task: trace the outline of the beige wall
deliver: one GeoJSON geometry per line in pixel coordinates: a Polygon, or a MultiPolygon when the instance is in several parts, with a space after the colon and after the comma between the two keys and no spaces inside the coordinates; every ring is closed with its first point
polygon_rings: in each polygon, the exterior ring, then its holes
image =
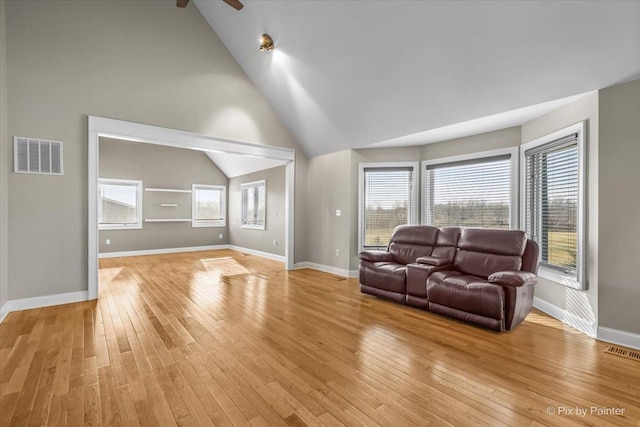
{"type": "Polygon", "coordinates": [[[493,150],[520,146],[521,134],[520,126],[500,130],[436,143],[426,145],[422,147],[421,160],[428,160],[493,150]]]}
{"type": "Polygon", "coordinates": [[[285,165],[245,175],[231,178],[229,182],[229,202],[228,207],[229,243],[235,246],[264,252],[276,255],[284,256],[285,252],[285,165]],[[242,210],[241,191],[241,184],[265,179],[266,193],[265,230],[241,228],[241,214],[242,210]],[[276,246],[272,243],[276,241],[276,246]]]}
{"type": "Polygon", "coordinates": [[[598,93],[594,92],[544,116],[523,125],[521,129],[523,144],[581,121],[587,120],[587,208],[586,212],[587,222],[587,277],[589,290],[585,291],[578,291],[541,278],[536,288],[535,295],[540,299],[562,309],[589,324],[597,324],[598,318],[598,233],[599,209],[598,205],[599,189],[598,179],[599,169],[598,165],[599,147],[599,118],[598,93]]]}
{"type": "Polygon", "coordinates": [[[599,276],[598,280],[599,326],[640,334],[640,311],[638,307],[640,300],[640,285],[637,262],[640,251],[640,113],[640,80],[600,90],[599,105],[600,116],[599,185],[600,192],[599,205],[599,276]]]}
{"type": "MultiPolygon", "coordinates": [[[[143,187],[181,189],[191,190],[192,184],[221,185],[228,187],[229,180],[203,152],[143,143],[130,142],[101,138],[99,145],[99,178],[143,180],[143,187]]],[[[215,245],[228,243],[228,227],[193,228],[191,222],[143,223],[143,229],[119,230],[99,230],[99,243],[100,253],[215,245]],[[110,239],[110,245],[106,245],[106,239],[110,239]],[[221,240],[219,234],[224,235],[221,240]]],[[[143,192],[143,219],[152,218],[191,218],[191,193],[143,192]],[[176,203],[178,207],[161,207],[159,203],[176,203]]]]}
{"type": "Polygon", "coordinates": [[[308,261],[308,254],[307,250],[308,244],[308,237],[307,230],[312,226],[308,219],[309,209],[307,205],[308,159],[298,150],[296,153],[295,164],[294,185],[295,189],[294,194],[295,213],[294,220],[295,229],[294,233],[295,247],[295,258],[294,262],[308,261]]]}
{"type": "Polygon", "coordinates": [[[351,150],[338,152],[316,157],[309,159],[307,183],[307,238],[308,242],[307,249],[308,261],[344,270],[349,269],[353,249],[350,245],[350,211],[353,198],[350,168],[351,164],[351,150]],[[341,210],[341,216],[336,216],[336,210],[341,210]],[[340,250],[340,255],[336,257],[336,250],[340,250]]]}
{"type": "MultiPolygon", "coordinates": [[[[8,104],[9,109],[8,124],[9,134],[64,141],[64,176],[41,176],[22,174],[9,174],[9,299],[14,299],[87,290],[87,114],[207,134],[225,138],[293,148],[298,148],[268,104],[246,76],[193,4],[181,11],[170,1],[61,1],[14,1],[6,3],[8,104]]],[[[304,187],[296,186],[296,260],[305,261],[304,244],[304,187]]],[[[306,176],[306,158],[296,150],[296,178],[306,176]]]]}
{"type": "Polygon", "coordinates": [[[9,142],[7,128],[7,93],[6,68],[5,5],[5,1],[0,1],[0,308],[2,308],[8,299],[8,256],[7,252],[8,246],[8,230],[7,226],[8,216],[7,204],[8,200],[7,194],[8,188],[7,182],[9,165],[8,158],[8,148],[9,142]]]}
{"type": "Polygon", "coordinates": [[[409,162],[420,161],[421,155],[422,147],[419,146],[415,147],[382,148],[360,149],[352,150],[355,154],[355,159],[358,163],[363,162],[409,162]]]}

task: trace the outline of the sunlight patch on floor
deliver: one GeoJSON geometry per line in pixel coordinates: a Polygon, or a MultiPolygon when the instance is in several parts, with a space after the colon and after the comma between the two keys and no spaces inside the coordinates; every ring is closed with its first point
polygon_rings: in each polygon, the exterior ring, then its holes
{"type": "Polygon", "coordinates": [[[223,257],[219,258],[201,259],[200,261],[207,271],[215,271],[219,272],[223,276],[233,276],[240,275],[249,274],[248,270],[231,257],[223,257]]]}
{"type": "Polygon", "coordinates": [[[526,322],[534,323],[539,325],[556,329],[572,333],[584,334],[577,330],[572,327],[565,324],[560,321],[545,314],[537,313],[533,310],[527,317],[525,321],[526,322]]]}
{"type": "Polygon", "coordinates": [[[99,271],[99,283],[101,287],[107,286],[110,283],[118,276],[123,269],[123,267],[116,267],[112,268],[101,268],[99,271]]]}

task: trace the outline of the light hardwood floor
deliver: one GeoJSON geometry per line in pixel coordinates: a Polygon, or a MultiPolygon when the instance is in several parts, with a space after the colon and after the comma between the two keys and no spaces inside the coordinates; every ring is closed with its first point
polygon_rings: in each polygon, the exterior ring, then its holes
{"type": "Polygon", "coordinates": [[[100,260],[101,295],[97,301],[11,313],[0,326],[0,425],[129,425],[376,426],[452,425],[456,426],[603,425],[640,426],[640,363],[602,353],[605,346],[536,311],[514,332],[500,334],[361,294],[356,281],[310,270],[285,272],[280,263],[228,250],[100,260]],[[591,414],[592,408],[618,408],[619,416],[591,414]],[[575,408],[588,410],[583,418],[575,408]]]}

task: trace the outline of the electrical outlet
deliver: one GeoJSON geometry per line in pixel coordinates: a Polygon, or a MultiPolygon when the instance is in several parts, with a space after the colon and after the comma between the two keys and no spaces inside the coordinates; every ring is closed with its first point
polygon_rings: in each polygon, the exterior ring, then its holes
{"type": "Polygon", "coordinates": [[[106,239],[105,242],[106,245],[110,245],[110,239],[106,239]]]}
{"type": "Polygon", "coordinates": [[[340,254],[340,250],[338,249],[336,249],[336,256],[338,256],[339,258],[340,254]]]}
{"type": "Polygon", "coordinates": [[[341,216],[341,210],[336,210],[336,216],[339,216],[337,217],[341,216]]]}
{"type": "Polygon", "coordinates": [[[219,235],[219,239],[223,239],[223,235],[221,232],[219,235]]]}
{"type": "Polygon", "coordinates": [[[276,216],[278,216],[278,211],[276,210],[274,210],[274,216],[278,217],[276,216]]]}

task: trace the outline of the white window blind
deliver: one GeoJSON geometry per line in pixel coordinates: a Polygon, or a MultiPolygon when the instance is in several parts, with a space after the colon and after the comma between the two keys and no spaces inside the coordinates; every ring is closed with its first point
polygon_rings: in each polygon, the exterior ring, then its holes
{"type": "Polygon", "coordinates": [[[541,251],[541,265],[555,269],[573,278],[577,278],[579,217],[578,207],[579,195],[579,152],[577,134],[572,134],[566,137],[524,151],[526,165],[525,202],[525,228],[529,237],[539,243],[541,251]]]}
{"type": "Polygon", "coordinates": [[[242,200],[242,211],[241,226],[245,228],[251,228],[264,229],[265,227],[266,182],[263,180],[261,181],[253,182],[241,184],[242,200]]]}
{"type": "Polygon", "coordinates": [[[414,185],[414,167],[375,167],[369,168],[365,167],[363,171],[363,210],[362,214],[363,222],[363,245],[364,249],[385,248],[388,244],[392,233],[396,226],[414,222],[414,185]]]}
{"type": "Polygon", "coordinates": [[[194,184],[192,187],[192,226],[198,227],[225,226],[225,187],[221,186],[201,185],[194,184]]]}
{"type": "Polygon", "coordinates": [[[141,206],[142,182],[138,181],[109,179],[100,179],[98,186],[98,218],[99,228],[105,229],[128,228],[141,228],[142,208],[141,206]]]}
{"type": "Polygon", "coordinates": [[[427,165],[424,179],[426,203],[426,220],[427,224],[440,227],[445,226],[458,226],[508,229],[510,225],[511,209],[511,156],[507,154],[498,156],[438,164],[427,165]]]}

